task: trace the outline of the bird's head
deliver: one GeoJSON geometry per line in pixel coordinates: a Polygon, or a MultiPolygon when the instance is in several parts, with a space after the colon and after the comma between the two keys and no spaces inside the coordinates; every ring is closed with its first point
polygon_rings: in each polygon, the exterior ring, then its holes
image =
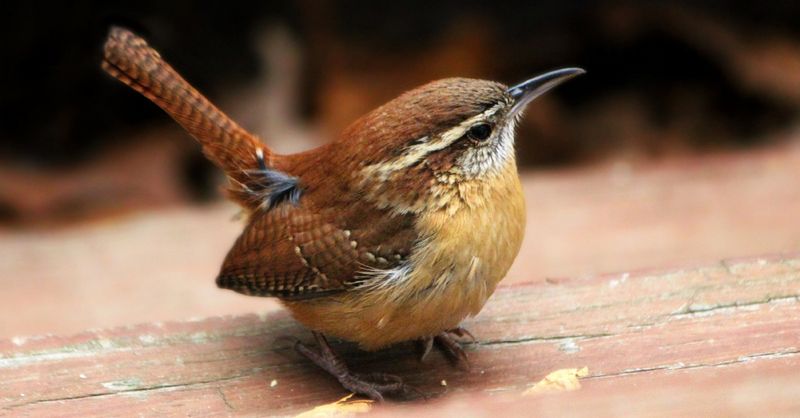
{"type": "Polygon", "coordinates": [[[511,87],[492,81],[461,78],[451,78],[435,81],[409,91],[369,113],[347,128],[337,144],[348,147],[357,182],[368,190],[368,194],[384,202],[384,206],[403,207],[410,211],[422,206],[430,193],[439,188],[470,182],[489,181],[514,164],[515,157],[514,150],[515,125],[526,106],[537,97],[559,84],[585,72],[578,68],[566,68],[546,73],[511,87]]]}

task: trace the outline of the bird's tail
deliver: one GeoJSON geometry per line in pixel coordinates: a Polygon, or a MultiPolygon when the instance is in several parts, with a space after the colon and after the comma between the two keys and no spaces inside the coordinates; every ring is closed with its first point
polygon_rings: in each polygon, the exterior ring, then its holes
{"type": "Polygon", "coordinates": [[[258,138],[241,127],[195,89],[161,58],[160,54],[149,46],[145,40],[124,28],[112,27],[105,44],[102,68],[107,72],[157,104],[199,141],[206,157],[225,172],[231,181],[230,196],[244,206],[252,206],[247,192],[252,181],[253,173],[266,166],[271,166],[273,154],[258,138]]]}

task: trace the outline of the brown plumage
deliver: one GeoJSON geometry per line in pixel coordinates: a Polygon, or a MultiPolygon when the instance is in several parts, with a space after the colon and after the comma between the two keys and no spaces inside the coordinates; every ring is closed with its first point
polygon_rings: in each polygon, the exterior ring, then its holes
{"type": "MultiPolygon", "coordinates": [[[[333,374],[349,389],[380,399],[383,391],[402,390],[403,384],[369,383],[355,378],[328,348],[322,333],[359,343],[364,349],[376,349],[405,340],[443,338],[466,317],[477,314],[509,268],[520,247],[524,229],[525,209],[513,152],[514,124],[520,110],[532,97],[577,73],[547,74],[548,78],[509,88],[497,82],[457,78],[439,80],[410,91],[367,114],[347,128],[338,139],[310,151],[292,155],[277,155],[230,119],[195,90],[139,38],[124,29],[113,28],[107,40],[103,68],[162,107],[200,142],[206,155],[231,178],[231,196],[250,213],[248,225],[226,257],[217,279],[218,286],[246,294],[279,297],[297,320],[316,332],[320,354],[298,345],[299,351],[333,374]]],[[[447,349],[462,359],[466,356],[451,342],[447,349]]]]}
{"type": "MultiPolygon", "coordinates": [[[[257,169],[256,149],[264,146],[259,139],[242,128],[191,86],[141,38],[123,28],[113,27],[110,31],[104,50],[103,69],[110,74],[151,100],[165,111],[199,141],[207,158],[226,172],[232,181],[231,197],[247,208],[254,204],[248,195],[243,193],[242,185],[247,185],[252,181],[247,169],[257,169]]],[[[265,158],[268,162],[271,157],[268,149],[264,147],[265,158]]]]}

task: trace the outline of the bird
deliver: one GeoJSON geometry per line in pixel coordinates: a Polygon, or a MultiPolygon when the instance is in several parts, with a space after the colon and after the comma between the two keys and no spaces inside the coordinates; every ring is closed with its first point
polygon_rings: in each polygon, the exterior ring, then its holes
{"type": "Polygon", "coordinates": [[[345,389],[376,400],[411,390],[399,377],[386,374],[363,376],[353,372],[327,341],[329,336],[352,342],[369,351],[408,341],[419,341],[426,355],[435,343],[458,364],[469,364],[458,338],[472,335],[460,326],[462,320],[478,314],[520,251],[526,220],[525,204],[515,158],[515,126],[527,105],[538,96],[585,71],[574,66],[547,72],[510,87],[495,81],[464,78],[445,78],[411,89],[356,120],[331,141],[308,151],[285,155],[277,153],[222,112],[178,74],[145,40],[123,27],[111,27],[104,48],[102,69],[161,107],[199,142],[206,157],[227,175],[226,195],[242,207],[248,223],[226,256],[216,279],[217,286],[247,295],[278,298],[295,319],[312,331],[317,347],[296,341],[295,350],[335,377],[345,389]]]}

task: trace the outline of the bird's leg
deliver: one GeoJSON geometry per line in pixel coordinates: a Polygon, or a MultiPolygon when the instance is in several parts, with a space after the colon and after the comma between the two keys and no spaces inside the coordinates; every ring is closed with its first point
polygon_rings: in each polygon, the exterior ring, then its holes
{"type": "Polygon", "coordinates": [[[469,342],[473,343],[477,341],[475,337],[470,331],[465,328],[459,326],[459,327],[454,328],[446,331],[446,333],[448,333],[456,336],[460,338],[468,337],[469,338],[469,342]]]}
{"type": "Polygon", "coordinates": [[[420,356],[419,360],[422,362],[425,362],[432,349],[434,342],[434,337],[426,337],[419,340],[420,350],[420,356]]]}
{"type": "Polygon", "coordinates": [[[426,338],[421,340],[422,350],[420,360],[424,361],[435,343],[453,363],[459,368],[463,370],[469,370],[470,367],[467,355],[456,338],[469,337],[473,343],[476,338],[467,330],[461,327],[458,327],[453,329],[447,330],[436,336],[426,338]]]}
{"type": "Polygon", "coordinates": [[[384,401],[384,394],[403,392],[403,393],[416,392],[414,389],[404,384],[399,376],[381,373],[374,373],[362,375],[350,372],[344,360],[333,351],[324,335],[320,333],[312,331],[320,350],[315,351],[299,341],[295,342],[295,348],[298,352],[335,377],[344,388],[352,392],[366,396],[377,401],[384,401]]]}

